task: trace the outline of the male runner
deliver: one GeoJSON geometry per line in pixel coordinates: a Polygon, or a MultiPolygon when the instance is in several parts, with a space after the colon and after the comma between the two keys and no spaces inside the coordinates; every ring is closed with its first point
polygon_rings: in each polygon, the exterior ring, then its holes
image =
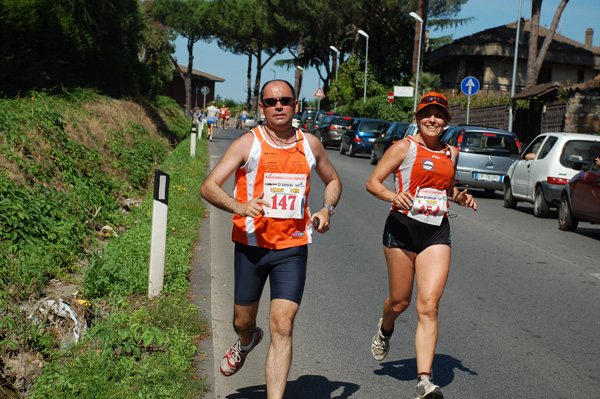
{"type": "Polygon", "coordinates": [[[215,103],[216,105],[215,100],[211,101],[211,105],[205,110],[205,113],[207,117],[208,131],[208,137],[211,142],[214,134],[214,129],[217,121],[216,121],[219,110],[216,106],[215,103]]]}
{"type": "Polygon", "coordinates": [[[202,197],[217,207],[234,214],[233,240],[235,244],[235,297],[233,326],[239,338],[227,352],[221,362],[221,373],[226,376],[234,375],[243,366],[246,356],[262,339],[264,331],[255,325],[259,303],[264,284],[269,276],[271,290],[270,323],[271,340],[266,361],[266,375],[267,397],[271,399],[281,399],[284,393],[292,356],[292,333],[294,320],[303,295],[307,262],[307,244],[311,243],[312,223],[320,234],[329,230],[331,216],[341,194],[341,182],[320,141],[313,135],[305,135],[299,130],[292,127],[292,119],[298,105],[293,87],[284,80],[273,80],[265,84],[261,90],[259,107],[267,122],[244,134],[232,143],[223,158],[206,179],[201,190],[202,197]],[[310,176],[313,167],[325,184],[324,207],[311,216],[307,204],[310,176]],[[222,190],[222,185],[235,172],[235,199],[222,190]]]}

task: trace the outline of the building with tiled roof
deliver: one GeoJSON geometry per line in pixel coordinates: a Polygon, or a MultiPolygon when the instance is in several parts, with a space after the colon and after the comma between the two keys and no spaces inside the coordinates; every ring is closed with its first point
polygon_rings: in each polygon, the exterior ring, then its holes
{"type": "MultiPolygon", "coordinates": [[[[466,76],[474,76],[479,80],[481,93],[500,95],[509,93],[511,89],[517,22],[489,29],[456,40],[429,53],[424,64],[424,69],[439,74],[444,88],[460,91],[460,83],[466,76]]],[[[538,84],[556,82],[566,86],[591,80],[600,73],[600,47],[593,46],[593,30],[589,27],[586,31],[586,43],[580,43],[559,34],[555,33],[538,77],[538,84]]],[[[527,73],[528,46],[531,26],[530,20],[524,20],[521,25],[522,32],[519,45],[517,69],[515,84],[517,93],[524,89],[527,73]]],[[[540,48],[549,30],[540,25],[539,31],[538,48],[540,48]]]]}
{"type": "MultiPolygon", "coordinates": [[[[225,79],[214,75],[212,75],[192,68],[192,108],[196,107],[201,108],[204,106],[204,96],[201,91],[202,87],[208,87],[208,92],[206,96],[206,104],[215,99],[215,83],[225,81],[225,79]]],[[[163,88],[163,95],[173,98],[182,108],[185,108],[185,84],[179,72],[173,68],[173,80],[169,82],[166,82],[163,88]]],[[[188,69],[187,67],[180,65],[178,66],[185,75],[188,69]]]]}

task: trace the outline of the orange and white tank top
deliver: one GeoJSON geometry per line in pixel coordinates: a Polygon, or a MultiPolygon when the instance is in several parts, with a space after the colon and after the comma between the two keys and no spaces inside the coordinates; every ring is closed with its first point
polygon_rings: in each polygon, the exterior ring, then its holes
{"type": "MultiPolygon", "coordinates": [[[[444,191],[446,196],[448,195],[455,172],[454,167],[456,157],[453,150],[448,145],[444,150],[438,151],[433,151],[418,143],[414,137],[410,136],[405,139],[411,144],[407,155],[396,171],[395,176],[395,193],[404,192],[408,191],[414,197],[418,189],[431,189],[444,191]]],[[[408,215],[410,210],[401,209],[396,205],[392,203],[392,209],[408,215]]],[[[446,213],[443,217],[448,217],[446,213]]]]}
{"type": "Polygon", "coordinates": [[[309,184],[311,171],[316,166],[316,160],[304,135],[300,130],[296,129],[296,142],[282,147],[272,145],[266,138],[262,127],[258,126],[251,131],[254,137],[252,146],[246,163],[236,171],[234,193],[234,198],[242,203],[246,203],[264,192],[264,199],[271,203],[271,208],[264,207],[265,213],[254,218],[234,215],[233,224],[232,240],[246,245],[272,249],[283,249],[307,244],[311,242],[312,228],[309,223],[310,217],[307,200],[310,190],[309,184]]]}

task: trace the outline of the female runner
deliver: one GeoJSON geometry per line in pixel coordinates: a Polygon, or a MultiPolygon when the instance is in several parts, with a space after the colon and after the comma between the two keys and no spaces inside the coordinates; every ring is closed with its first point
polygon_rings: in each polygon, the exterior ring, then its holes
{"type": "Polygon", "coordinates": [[[465,190],[461,192],[453,185],[459,150],[440,141],[439,137],[451,119],[445,96],[432,91],[421,98],[414,118],[418,126],[418,133],[394,144],[386,151],[367,182],[366,190],[379,199],[392,203],[392,208],[385,224],[383,238],[384,252],[387,263],[389,283],[389,295],[383,304],[383,313],[371,345],[372,356],[380,362],[387,354],[396,318],[408,308],[412,297],[413,282],[416,276],[418,321],[415,338],[418,379],[415,391],[416,399],[443,398],[442,390],[432,382],[431,371],[438,335],[438,309],[448,276],[451,256],[450,228],[446,211],[450,201],[476,210],[476,204],[472,196],[465,190]],[[390,173],[394,173],[395,191],[386,188],[383,183],[390,173]]]}

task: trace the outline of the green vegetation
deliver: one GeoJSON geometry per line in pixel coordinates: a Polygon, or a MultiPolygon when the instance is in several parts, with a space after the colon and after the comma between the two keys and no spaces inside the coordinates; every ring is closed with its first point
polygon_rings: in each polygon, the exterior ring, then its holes
{"type": "Polygon", "coordinates": [[[122,397],[189,398],[201,396],[207,389],[205,382],[195,376],[196,341],[207,334],[206,323],[189,299],[188,277],[191,253],[205,209],[198,194],[206,171],[206,144],[200,140],[195,159],[189,156],[189,121],[174,101],[164,97],[142,104],[109,98],[88,90],[74,90],[55,95],[36,92],[22,98],[0,100],[0,318],[0,377],[0,396],[8,392],[31,394],[37,398],[99,398],[122,397]],[[169,216],[164,290],[161,296],[152,300],[146,300],[152,207],[152,176],[156,167],[170,174],[169,216]],[[77,344],[64,345],[65,332],[56,324],[56,318],[28,318],[32,303],[47,296],[58,298],[54,284],[58,283],[73,287],[61,297],[89,324],[89,330],[77,344]]]}
{"type": "Polygon", "coordinates": [[[197,354],[197,348],[190,339],[206,334],[206,326],[199,321],[197,308],[189,303],[183,294],[163,295],[153,302],[139,298],[133,303],[118,301],[112,305],[110,316],[93,326],[85,336],[84,342],[68,350],[54,352],[34,388],[32,398],[164,398],[193,398],[202,397],[207,388],[205,381],[196,377],[192,364],[197,354]]]}
{"type": "MultiPolygon", "coordinates": [[[[283,54],[290,55],[287,59],[277,60],[276,65],[294,69],[298,67],[317,69],[325,92],[329,93],[336,73],[337,63],[333,61],[330,46],[335,46],[339,51],[339,60],[348,60],[352,55],[364,68],[366,57],[365,38],[357,32],[364,29],[369,36],[369,47],[368,68],[374,82],[390,88],[396,85],[406,85],[413,74],[412,65],[414,48],[415,22],[408,14],[425,5],[415,0],[401,2],[390,0],[365,1],[361,0],[219,0],[215,1],[199,0],[190,0],[183,2],[175,0],[155,0],[156,15],[162,24],[187,41],[188,57],[187,69],[193,68],[193,45],[200,40],[217,40],[218,45],[224,50],[247,57],[247,107],[256,112],[260,87],[264,82],[263,69],[273,57],[283,54]]],[[[470,19],[454,19],[467,0],[430,0],[422,11],[433,27],[460,25],[470,19]]],[[[186,86],[189,90],[186,102],[191,109],[191,80],[186,76],[186,86]]],[[[328,96],[321,102],[324,109],[332,107],[328,96]]],[[[300,76],[297,70],[295,88],[299,85],[300,76]]],[[[355,88],[359,91],[363,86],[362,80],[355,88]]]]}
{"type": "Polygon", "coordinates": [[[162,80],[172,74],[162,66],[166,60],[158,54],[165,51],[169,54],[168,38],[154,28],[153,22],[146,20],[137,0],[96,0],[92,2],[81,0],[58,1],[42,0],[0,0],[0,37],[11,39],[0,41],[0,91],[10,96],[33,89],[69,87],[92,87],[112,95],[130,95],[143,96],[155,94],[162,88],[162,80]]]}

